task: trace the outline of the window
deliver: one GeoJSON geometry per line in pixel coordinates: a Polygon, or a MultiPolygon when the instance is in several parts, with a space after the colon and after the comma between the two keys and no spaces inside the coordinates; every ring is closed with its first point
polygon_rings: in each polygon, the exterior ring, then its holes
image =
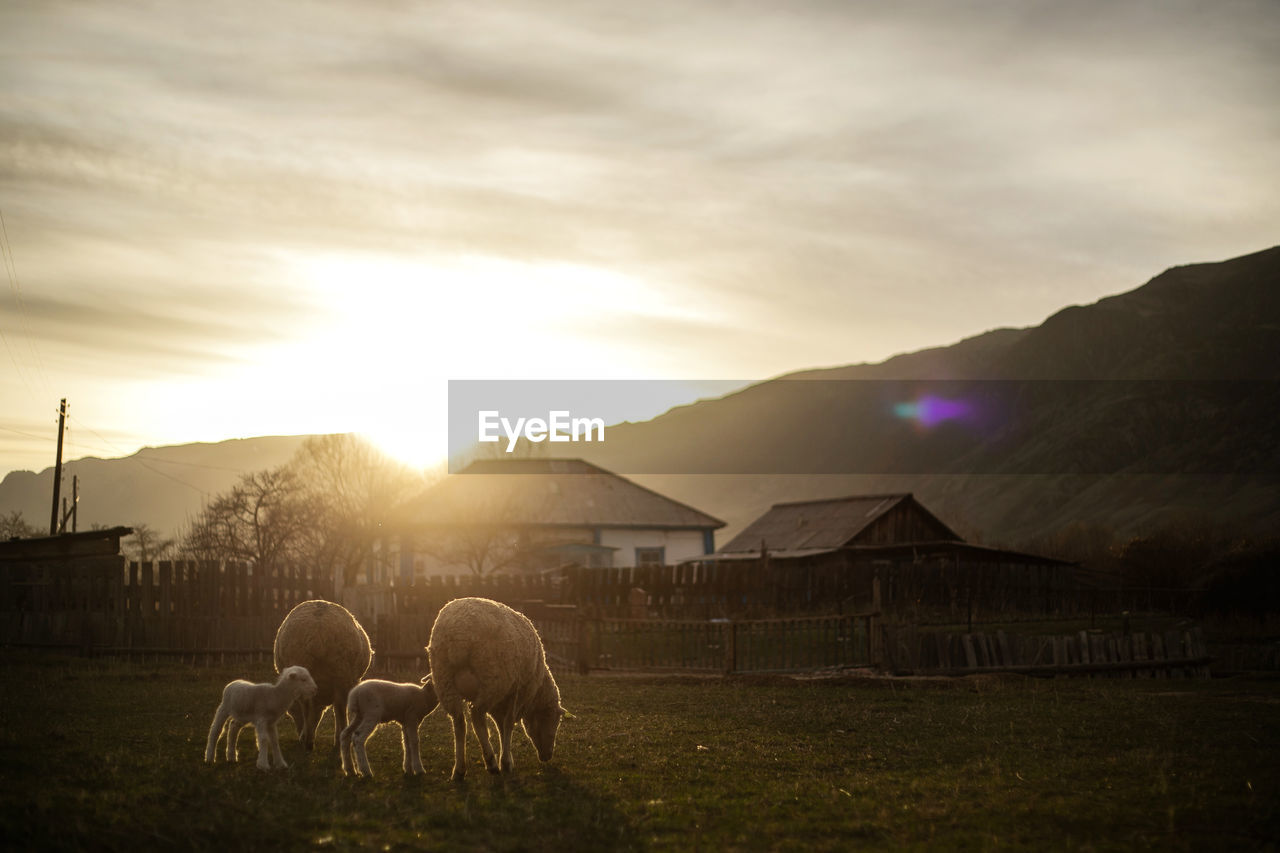
{"type": "Polygon", "coordinates": [[[661,547],[637,547],[635,550],[635,564],[637,567],[660,566],[665,565],[665,548],[661,547]]]}

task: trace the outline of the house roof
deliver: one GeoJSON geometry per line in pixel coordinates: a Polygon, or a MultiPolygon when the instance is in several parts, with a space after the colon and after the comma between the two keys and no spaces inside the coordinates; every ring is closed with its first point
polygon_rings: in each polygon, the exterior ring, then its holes
{"type": "MultiPolygon", "coordinates": [[[[769,556],[775,558],[792,559],[830,554],[842,550],[859,558],[871,559],[900,557],[904,555],[932,558],[945,555],[954,555],[982,560],[1005,561],[1051,565],[1077,565],[1071,562],[1024,552],[973,544],[955,540],[940,540],[888,545],[855,545],[844,548],[823,548],[776,551],[769,547],[769,556]]],[[[759,548],[752,551],[731,552],[722,550],[713,554],[685,559],[681,563],[707,562],[734,563],[760,560],[759,548]]]]}
{"type": "Polygon", "coordinates": [[[911,493],[862,495],[776,504],[717,551],[717,555],[759,555],[762,542],[770,554],[777,556],[801,556],[858,545],[858,537],[877,521],[896,507],[906,506],[936,528],[938,534],[929,538],[963,541],[959,536],[916,501],[911,493]]]}
{"type": "Polygon", "coordinates": [[[655,528],[662,529],[719,529],[725,522],[581,459],[501,459],[474,461],[462,471],[444,478],[406,506],[406,524],[421,525],[495,524],[517,526],[655,528]]]}
{"type": "Polygon", "coordinates": [[[110,528],[23,539],[15,538],[0,542],[0,560],[11,560],[119,555],[119,539],[134,533],[133,528],[119,526],[110,528]]]}

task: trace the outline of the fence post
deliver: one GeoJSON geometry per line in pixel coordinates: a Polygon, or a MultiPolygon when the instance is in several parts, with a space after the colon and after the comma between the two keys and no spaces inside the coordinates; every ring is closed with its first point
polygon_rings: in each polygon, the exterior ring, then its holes
{"type": "Polygon", "coordinates": [[[726,675],[733,674],[736,669],[736,622],[729,620],[722,624],[723,670],[726,675]]]}
{"type": "Polygon", "coordinates": [[[590,658],[588,621],[583,615],[579,606],[575,614],[575,632],[577,659],[576,663],[579,674],[586,675],[590,673],[590,658]]]}

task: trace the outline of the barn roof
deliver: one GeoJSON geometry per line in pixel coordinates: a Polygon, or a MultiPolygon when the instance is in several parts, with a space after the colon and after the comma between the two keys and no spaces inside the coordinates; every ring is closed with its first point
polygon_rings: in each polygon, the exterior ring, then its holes
{"type": "Polygon", "coordinates": [[[936,533],[931,539],[963,541],[959,536],[914,499],[911,493],[862,495],[776,504],[717,551],[717,556],[740,555],[759,555],[762,543],[771,555],[786,557],[803,556],[858,545],[858,538],[878,520],[897,507],[903,507],[918,515],[935,527],[936,533]]]}
{"type": "Polygon", "coordinates": [[[16,560],[119,555],[119,540],[134,533],[133,528],[118,526],[110,528],[22,539],[14,538],[0,542],[0,560],[16,560]]]}
{"type": "MultiPolygon", "coordinates": [[[[934,558],[945,555],[954,556],[981,561],[1010,561],[1029,564],[1060,565],[1077,565],[1068,561],[1012,550],[969,543],[957,540],[940,540],[887,545],[854,545],[843,549],[833,548],[824,548],[775,551],[769,547],[770,558],[792,559],[829,554],[842,550],[860,558],[900,558],[906,556],[913,558],[934,558]]],[[[704,562],[727,563],[757,561],[760,556],[758,548],[753,551],[730,552],[722,550],[712,554],[684,560],[683,563],[704,562]]]]}
{"type": "Polygon", "coordinates": [[[406,521],[412,525],[498,524],[515,526],[656,528],[663,529],[719,529],[725,522],[581,459],[477,460],[459,473],[448,475],[406,506],[406,521]]]}

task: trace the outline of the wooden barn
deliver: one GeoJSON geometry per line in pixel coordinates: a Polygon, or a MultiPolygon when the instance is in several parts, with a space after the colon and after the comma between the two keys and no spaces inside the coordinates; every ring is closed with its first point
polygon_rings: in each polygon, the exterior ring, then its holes
{"type": "Polygon", "coordinates": [[[1044,557],[968,543],[909,493],[856,496],[776,504],[716,552],[698,562],[714,574],[751,575],[774,592],[774,611],[785,612],[830,610],[853,611],[881,610],[921,618],[962,619],[1004,613],[1051,613],[1074,609],[1077,599],[1071,564],[1044,557]]]}

